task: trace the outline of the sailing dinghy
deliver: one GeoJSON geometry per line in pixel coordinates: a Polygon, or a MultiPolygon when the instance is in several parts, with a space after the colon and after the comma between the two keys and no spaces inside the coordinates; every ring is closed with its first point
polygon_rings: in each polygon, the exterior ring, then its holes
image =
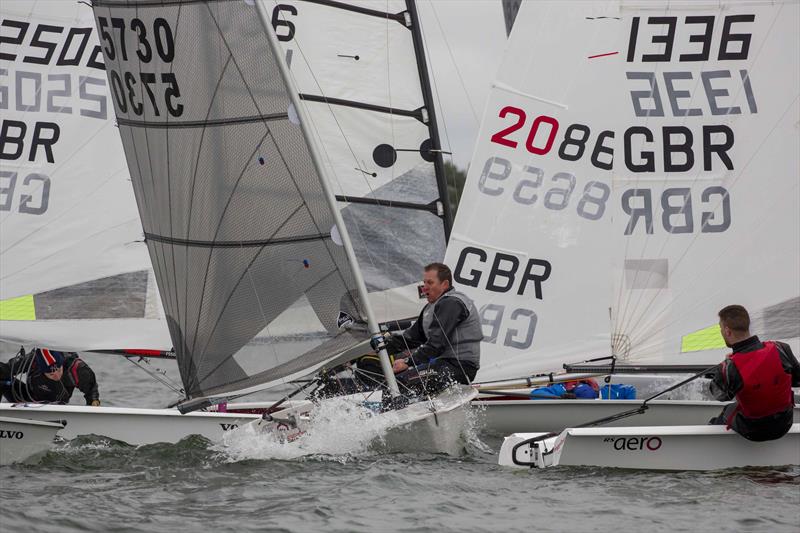
{"type": "Polygon", "coordinates": [[[64,423],[58,422],[47,422],[17,418],[5,417],[0,417],[0,466],[32,460],[47,451],[51,446],[58,431],[64,427],[64,423]]]}
{"type": "MultiPolygon", "coordinates": [[[[78,2],[5,0],[0,3],[3,77],[2,162],[0,169],[0,339],[15,349],[20,345],[72,351],[121,351],[136,359],[141,355],[160,355],[172,347],[147,248],[142,241],[142,229],[125,158],[111,108],[111,98],[91,7],[78,2]]],[[[135,445],[178,441],[194,433],[219,441],[227,430],[259,417],[253,414],[197,413],[185,418],[175,409],[144,409],[140,407],[95,407],[35,404],[23,397],[19,403],[0,403],[0,416],[41,421],[64,420],[66,425],[59,435],[68,439],[83,435],[100,435],[135,445]]]]}
{"type": "MultiPolygon", "coordinates": [[[[103,49],[110,86],[126,83],[129,90],[111,92],[150,254],[187,398],[178,409],[189,412],[302,377],[352,359],[354,350],[365,350],[366,340],[382,338],[356,253],[333,190],[343,178],[322,158],[315,131],[320,127],[298,89],[272,24],[300,32],[277,6],[269,13],[264,2],[174,2],[163,5],[145,1],[100,0],[93,3],[98,29],[108,37],[103,49]],[[145,28],[148,46],[122,37],[126,28],[145,28]]],[[[464,406],[477,394],[470,387],[455,387],[435,396],[424,395],[405,408],[385,350],[379,350],[390,411],[374,415],[393,417],[387,439],[411,427],[415,435],[403,442],[431,452],[451,452],[463,432],[464,406]]],[[[269,432],[304,415],[302,405],[296,412],[273,414],[260,425],[269,432]]],[[[375,176],[364,171],[361,158],[352,153],[348,179],[366,181],[375,176]]],[[[410,25],[410,13],[391,18],[384,16],[380,25],[410,25]]]]}
{"type": "MultiPolygon", "coordinates": [[[[721,361],[727,352],[717,327],[717,311],[729,303],[742,303],[751,313],[754,333],[800,348],[800,244],[799,175],[800,15],[798,1],[622,2],[526,2],[521,7],[489,99],[445,259],[454,267],[454,282],[477,303],[484,326],[481,369],[476,379],[482,387],[498,393],[480,398],[488,428],[500,433],[559,430],[636,406],[637,400],[522,400],[500,395],[505,390],[527,392],[536,383],[614,373],[627,365],[708,367],[721,361]],[[570,366],[570,375],[562,371],[564,365],[598,358],[606,361],[570,366]]],[[[705,424],[721,407],[717,401],[655,401],[645,415],[617,423],[664,425],[705,424]]]]}
{"type": "Polygon", "coordinates": [[[637,469],[670,470],[711,470],[747,467],[771,467],[789,465],[800,465],[800,424],[795,423],[787,435],[774,441],[760,442],[749,441],[723,426],[685,426],[609,428],[603,427],[566,429],[559,435],[537,440],[548,435],[540,433],[519,433],[506,437],[500,450],[499,464],[503,466],[525,468],[543,468],[557,466],[592,466],[637,469]]]}

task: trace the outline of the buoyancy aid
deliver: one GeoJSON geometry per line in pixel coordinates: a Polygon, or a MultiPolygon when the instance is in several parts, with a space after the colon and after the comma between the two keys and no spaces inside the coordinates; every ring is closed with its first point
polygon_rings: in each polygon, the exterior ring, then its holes
{"type": "Polygon", "coordinates": [[[779,351],[775,343],[767,341],[762,348],[751,352],[735,353],[730,356],[730,362],[735,365],[742,379],[743,386],[736,395],[737,401],[737,407],[731,414],[727,422],[729,428],[737,412],[741,412],[744,417],[756,419],[765,417],[779,413],[794,406],[791,385],[791,375],[784,370],[779,351]]]}
{"type": "Polygon", "coordinates": [[[480,366],[480,344],[483,339],[483,332],[478,311],[471,299],[461,292],[454,289],[450,289],[439,297],[433,304],[426,305],[422,312],[422,328],[427,338],[431,338],[431,329],[435,320],[437,306],[448,299],[455,299],[461,302],[467,309],[467,317],[455,327],[452,335],[443,351],[438,357],[442,359],[455,359],[474,364],[476,368],[480,366]]]}

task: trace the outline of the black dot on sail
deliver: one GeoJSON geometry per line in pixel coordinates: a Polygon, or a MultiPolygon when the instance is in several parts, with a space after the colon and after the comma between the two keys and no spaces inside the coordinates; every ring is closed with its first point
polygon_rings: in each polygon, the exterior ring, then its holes
{"type": "Polygon", "coordinates": [[[259,156],[258,158],[258,162],[260,165],[264,165],[265,164],[265,160],[263,156],[259,156]]]}
{"type": "Polygon", "coordinates": [[[373,159],[378,166],[385,168],[391,167],[396,162],[397,154],[395,150],[391,145],[385,144],[381,144],[376,147],[373,152],[373,159]]]}
{"type": "Polygon", "coordinates": [[[420,148],[420,155],[425,161],[432,162],[435,160],[435,156],[432,151],[432,143],[429,138],[421,143],[420,148]]]}

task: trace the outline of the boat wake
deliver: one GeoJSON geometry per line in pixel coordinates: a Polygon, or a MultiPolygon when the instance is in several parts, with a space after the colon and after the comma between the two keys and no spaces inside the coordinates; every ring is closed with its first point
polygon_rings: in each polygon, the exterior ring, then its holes
{"type": "MultiPolygon", "coordinates": [[[[236,462],[248,460],[291,460],[307,458],[345,462],[354,459],[386,453],[383,448],[388,431],[402,422],[400,415],[395,412],[377,413],[378,404],[343,397],[325,400],[313,410],[308,425],[309,429],[293,440],[286,441],[278,434],[261,431],[256,424],[248,424],[226,433],[220,443],[212,445],[211,449],[219,453],[225,462],[236,462]]],[[[477,414],[467,414],[467,423],[462,435],[467,453],[474,451],[485,453],[486,447],[478,437],[481,420],[477,414]]]]}
{"type": "Polygon", "coordinates": [[[235,462],[252,459],[261,460],[273,459],[284,460],[291,460],[310,456],[341,461],[356,457],[373,454],[373,445],[381,442],[388,429],[400,420],[393,412],[383,413],[379,416],[368,406],[349,398],[333,398],[320,403],[313,411],[309,423],[309,430],[290,442],[284,442],[278,434],[262,432],[255,424],[248,424],[227,433],[220,444],[216,445],[212,448],[224,455],[228,461],[235,462]]]}

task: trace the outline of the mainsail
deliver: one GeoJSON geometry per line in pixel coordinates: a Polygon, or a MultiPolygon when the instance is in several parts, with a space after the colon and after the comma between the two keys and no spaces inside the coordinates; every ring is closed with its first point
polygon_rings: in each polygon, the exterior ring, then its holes
{"type": "Polygon", "coordinates": [[[294,80],[313,122],[312,130],[347,226],[379,321],[416,316],[420,306],[417,287],[424,265],[443,259],[451,220],[447,201],[443,164],[423,47],[421,29],[413,0],[324,1],[265,1],[294,80]]]}
{"type": "Polygon", "coordinates": [[[89,6],[74,2],[9,0],[1,3],[0,39],[0,106],[3,116],[0,132],[0,339],[10,342],[76,350],[130,348],[169,349],[171,345],[163,317],[120,140],[114,124],[102,55],[89,6]]]}
{"type": "Polygon", "coordinates": [[[724,355],[715,312],[732,302],[745,305],[755,317],[753,332],[798,345],[800,330],[800,219],[796,208],[800,181],[798,117],[800,90],[799,2],[621,2],[532,2],[521,5],[487,108],[447,256],[460,287],[473,297],[481,311],[485,336],[479,380],[501,379],[560,369],[561,364],[614,354],[621,361],[714,364],[724,355]]]}
{"type": "Polygon", "coordinates": [[[98,31],[107,38],[103,49],[120,129],[149,248],[187,396],[192,399],[251,391],[304,374],[326,363],[366,339],[366,306],[357,294],[358,282],[343,243],[346,235],[335,230],[338,214],[329,204],[299,118],[304,114],[293,106],[290,87],[280,74],[284,58],[270,46],[253,2],[168,2],[104,0],[93,2],[98,31]]]}

